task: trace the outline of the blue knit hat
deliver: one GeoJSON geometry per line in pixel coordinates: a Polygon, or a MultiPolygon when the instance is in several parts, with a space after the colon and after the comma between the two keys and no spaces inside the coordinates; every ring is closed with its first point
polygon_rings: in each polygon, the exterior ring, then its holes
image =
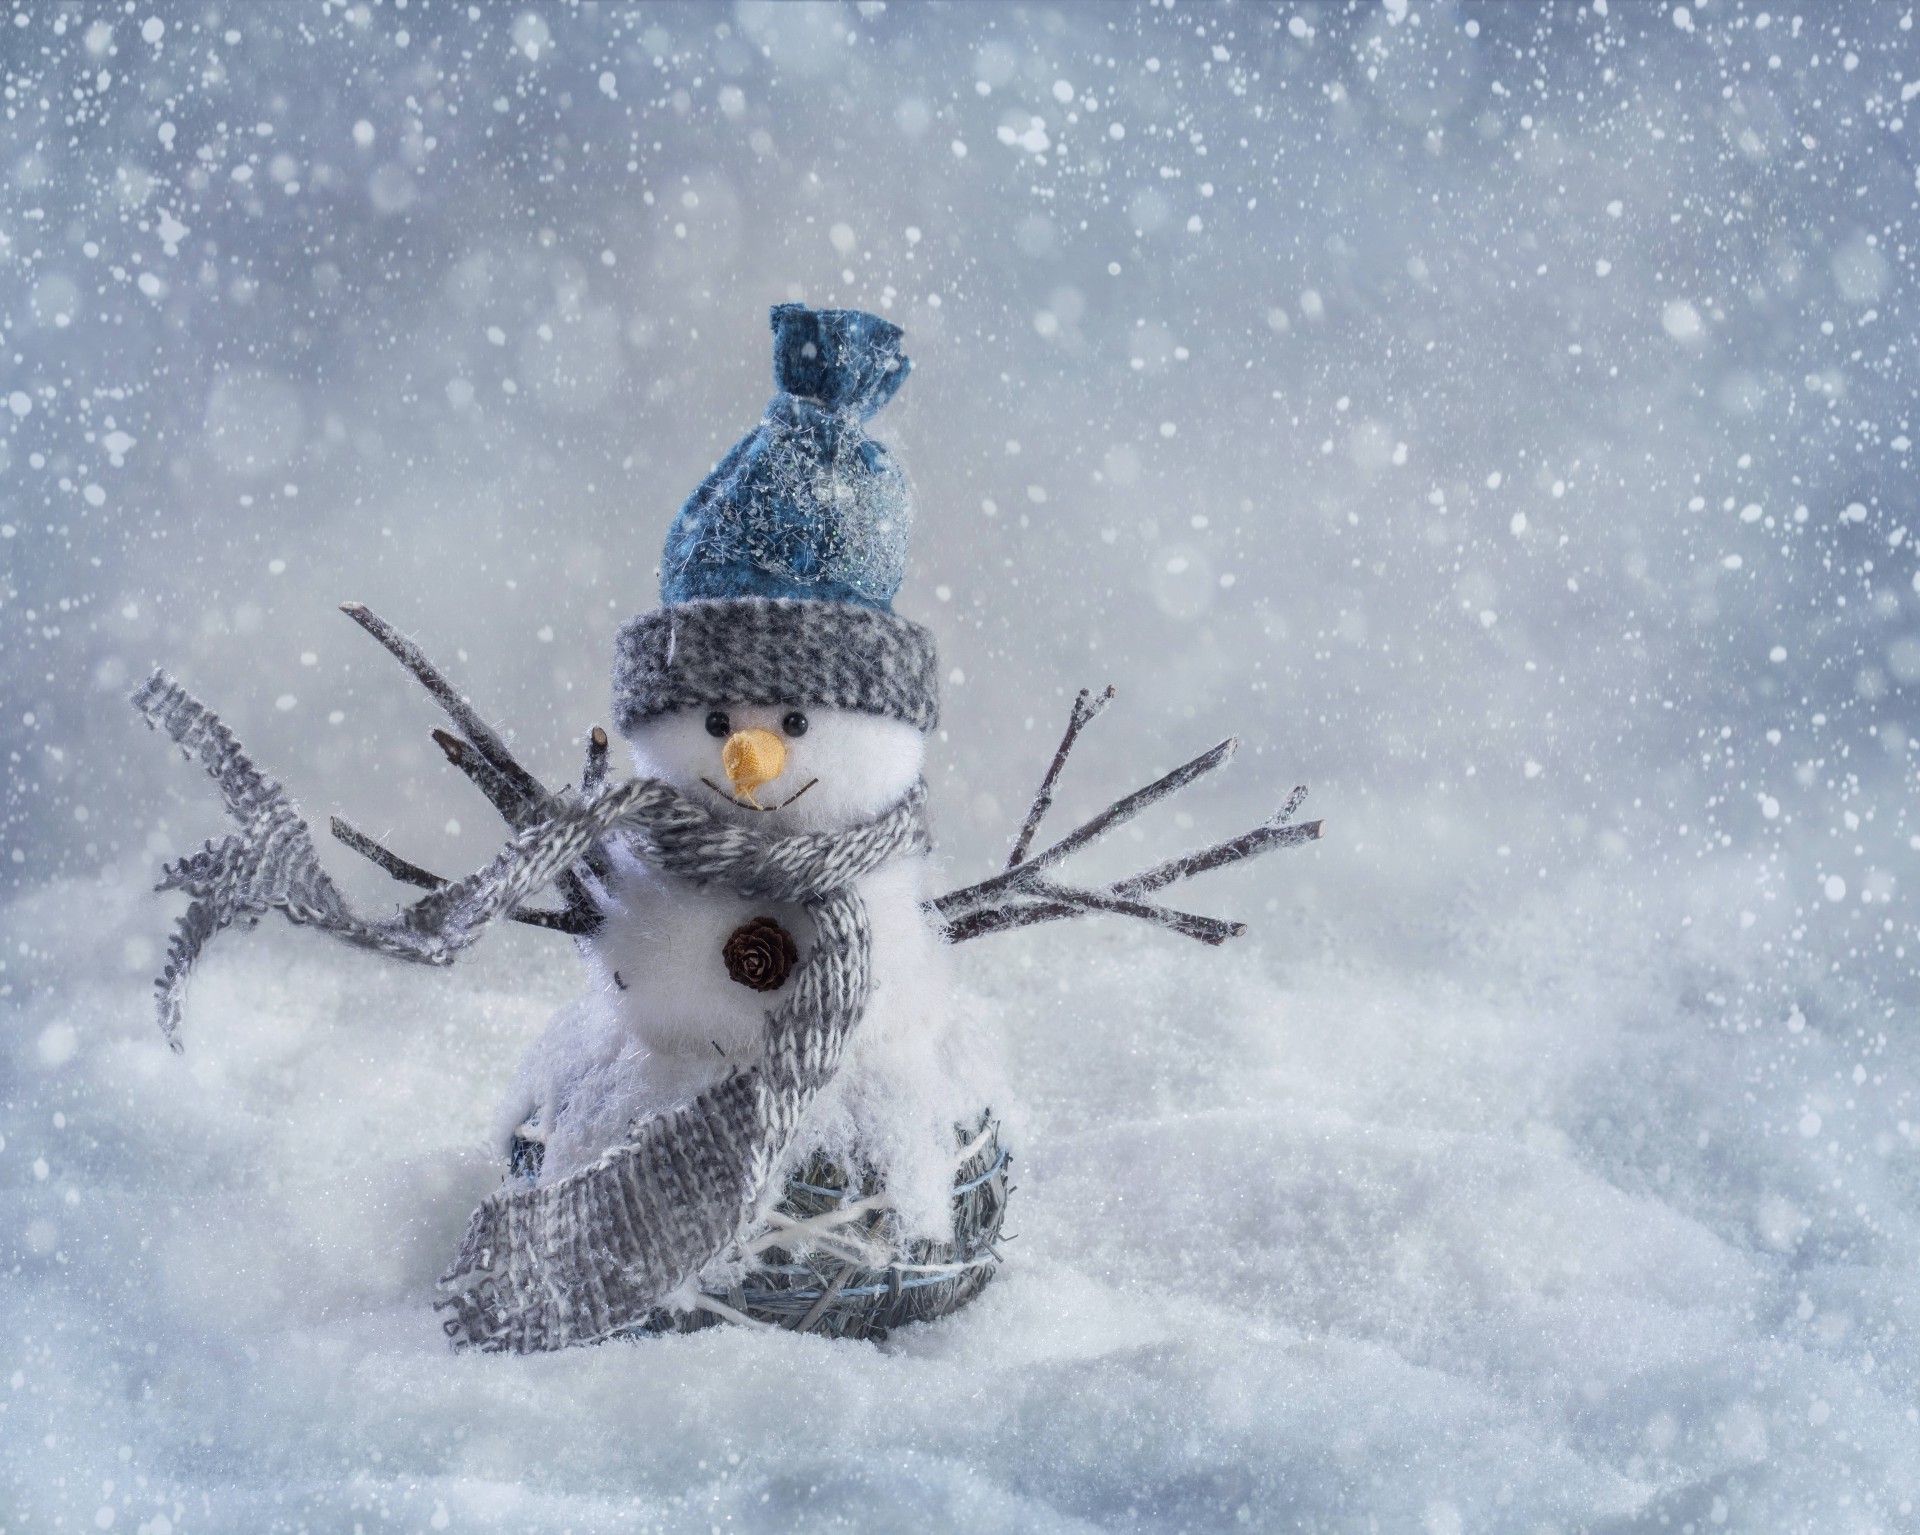
{"type": "Polygon", "coordinates": [[[867,435],[864,425],[897,391],[909,371],[900,328],[870,313],[782,304],[771,309],[776,393],[759,425],[734,446],[683,506],[667,538],[661,571],[661,597],[668,605],[701,598],[782,597],[852,603],[887,612],[904,575],[912,505],[908,484],[884,446],[867,435]]]}
{"type": "Polygon", "coordinates": [[[732,704],[823,706],[891,717],[927,732],[938,720],[937,655],[931,633],[892,612],[891,602],[904,577],[912,504],[905,476],[863,425],[892,397],[909,372],[899,327],[868,313],[786,304],[771,310],[777,394],[757,427],[738,442],[683,506],[667,537],[661,570],[662,608],[630,620],[618,637],[613,679],[616,721],[624,732],[666,713],[732,704]]]}

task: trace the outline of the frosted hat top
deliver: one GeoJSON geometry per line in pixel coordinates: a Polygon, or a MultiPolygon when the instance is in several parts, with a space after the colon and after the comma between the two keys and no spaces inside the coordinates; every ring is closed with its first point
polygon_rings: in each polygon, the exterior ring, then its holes
{"type": "Polygon", "coordinates": [[[758,425],[735,445],[682,507],[667,537],[661,568],[662,608],[629,621],[618,637],[614,673],[615,714],[623,732],[668,712],[733,704],[787,704],[860,710],[931,730],[938,719],[937,659],[932,635],[890,609],[904,573],[913,505],[905,475],[864,426],[897,391],[909,372],[900,328],[870,313],[783,304],[771,309],[776,393],[758,425]]]}
{"type": "Polygon", "coordinates": [[[759,596],[847,602],[887,611],[904,575],[912,505],[908,483],[883,445],[869,436],[864,427],[904,382],[911,365],[900,349],[903,332],[885,319],[856,310],[816,310],[785,303],[771,309],[776,394],[758,426],[735,445],[684,505],[668,535],[661,570],[661,600],[670,604],[703,598],[759,596]]]}

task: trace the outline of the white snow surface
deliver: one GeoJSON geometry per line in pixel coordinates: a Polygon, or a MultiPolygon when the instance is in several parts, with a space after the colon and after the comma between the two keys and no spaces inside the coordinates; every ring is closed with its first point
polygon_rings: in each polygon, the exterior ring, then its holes
{"type": "Polygon", "coordinates": [[[1920,556],[1914,544],[1914,21],[1903,5],[1607,5],[330,7],[72,4],[8,14],[0,228],[0,1084],[0,1531],[1235,1530],[1822,1534],[1920,1530],[1920,746],[1920,556]],[[998,1054],[1015,1184],[1003,1272],[969,1309],[874,1347],[731,1329],[529,1359],[452,1356],[431,1312],[433,1285],[500,1166],[488,1138],[516,1061],[581,980],[565,940],[503,929],[450,971],[409,970],[273,922],[216,940],[189,997],[181,1058],[159,1040],[149,988],[180,901],[150,892],[157,865],[224,831],[210,784],[131,718],[126,693],[159,663],[207,700],[302,804],[353,899],[379,911],[396,889],[323,835],[336,812],[442,875],[478,868],[500,845],[498,822],[427,739],[432,704],[333,607],[360,599],[418,640],[549,785],[577,779],[620,623],[653,603],[666,527],[770,393],[767,306],[787,300],[871,308],[902,324],[914,371],[882,422],[919,505],[899,610],[934,629],[945,688],[927,759],[939,891],[1000,868],[1078,687],[1119,687],[1072,757],[1043,840],[1231,733],[1234,763],[1064,867],[1094,882],[1256,824],[1303,781],[1324,839],[1165,893],[1251,930],[1216,950],[1117,918],[982,938],[951,953],[958,1006],[998,1054]]]}
{"type": "Polygon", "coordinates": [[[1717,1506],[1833,1530],[1865,1486],[1896,1508],[1918,1492],[1904,1319],[1917,1243],[1896,1179],[1852,1178],[1841,1209],[1799,1115],[1841,1047],[1803,1030],[1790,1074],[1773,1072],[1788,1020],[1726,1030],[1699,988],[1738,962],[1735,929],[1675,943],[1678,901],[1652,910],[1598,880],[1529,904],[1474,935],[1475,963],[1403,968],[1353,962],[1317,923],[1220,955],[1106,926],[1053,930],[964,957],[975,1001],[997,1019],[1020,1091],[1008,1119],[1017,1161],[1007,1268],[974,1307],[874,1348],[732,1329],[526,1360],[449,1355],[430,1311],[431,1285],[498,1166],[481,1144],[499,1082],[571,963],[517,943],[450,977],[348,965],[318,939],[272,931],[215,959],[195,991],[186,1060],[165,1052],[115,958],[152,913],[130,878],[105,887],[57,884],[10,913],[27,943],[73,943],[66,914],[83,901],[102,918],[56,1017],[20,1041],[23,1071],[71,1026],[88,1108],[9,1140],[9,1155],[49,1162],[31,1209],[36,1278],[15,1281],[11,1459],[39,1509],[85,1509],[50,1473],[88,1465],[126,1494],[127,1522],[164,1510],[176,1529],[347,1528],[385,1513],[403,1528],[533,1528],[1279,1528],[1632,1528],[1657,1516],[1706,1529],[1717,1506]]]}

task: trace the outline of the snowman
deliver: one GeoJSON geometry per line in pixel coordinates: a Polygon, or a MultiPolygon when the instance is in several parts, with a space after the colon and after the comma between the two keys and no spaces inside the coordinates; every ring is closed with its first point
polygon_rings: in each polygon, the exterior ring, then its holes
{"type": "Polygon", "coordinates": [[[454,1346],[529,1352],[726,1321],[866,1338],[964,1306],[995,1273],[1010,1163],[992,1114],[994,1067],[955,1007],[945,950],[962,940],[1093,911],[1134,917],[1213,945],[1244,931],[1243,925],[1172,909],[1149,897],[1176,880],[1319,835],[1320,823],[1293,824],[1304,787],[1254,830],[1093,889],[1063,882],[1057,868],[1070,854],[1229,759],[1230,739],[1114,804],[1047,848],[1029,851],[1076,737],[1114,695],[1082,692],[1003,872],[935,899],[929,896],[924,744],[938,719],[937,654],[930,632],[894,612],[913,509],[905,476],[866,426],[908,376],[900,329],[871,314],[787,304],[773,308],[775,399],[679,511],[661,561],[661,606],[628,622],[617,638],[612,697],[636,776],[609,786],[607,736],[594,728],[580,785],[552,793],[515,762],[500,736],[412,644],[359,604],[344,608],[424,684],[457,728],[434,739],[499,809],[515,835],[486,869],[446,881],[335,818],[333,835],[427,896],[383,919],[357,914],[322,868],[299,812],[210,711],[161,671],[134,694],[135,707],[214,777],[240,830],[166,867],[160,887],[190,895],[157,984],[161,1027],[177,1050],[185,980],[213,935],[273,911],[354,945],[415,962],[449,964],[499,919],[572,935],[589,981],[526,1051],[496,1120],[503,1184],[475,1212],[437,1300],[454,1346]]]}
{"type": "MultiPolygon", "coordinates": [[[[869,314],[781,305],[772,312],[777,393],[762,422],[688,499],[666,540],[660,606],[620,631],[614,678],[616,717],[640,778],[664,781],[724,822],[752,835],[847,834],[915,792],[938,708],[934,638],[890,608],[902,576],[912,509],[904,477],[864,425],[907,377],[898,328],[869,314]]],[[[595,894],[601,922],[584,944],[589,990],[558,1015],[525,1057],[499,1122],[501,1152],[538,1184],[585,1169],[641,1119],[679,1107],[763,1056],[768,1012],[816,935],[797,903],[756,901],[666,875],[616,841],[595,894]]],[[[929,912],[925,850],[891,860],[854,881],[871,923],[871,985],[863,1018],[839,1073],[787,1158],[792,1167],[821,1155],[840,1167],[881,1170],[902,1239],[939,1238],[951,1224],[952,1128],[981,1120],[989,1065],[955,1025],[942,943],[929,912]]]]}

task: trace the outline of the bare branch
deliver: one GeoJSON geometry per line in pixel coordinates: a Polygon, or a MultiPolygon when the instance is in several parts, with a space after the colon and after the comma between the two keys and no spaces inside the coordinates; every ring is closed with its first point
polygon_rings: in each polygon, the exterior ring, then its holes
{"type": "MultiPolygon", "coordinates": [[[[450,763],[465,773],[512,826],[523,802],[516,788],[470,743],[437,728],[430,734],[450,763]]],[[[561,875],[555,884],[565,900],[570,931],[589,933],[596,930],[603,916],[598,902],[592,897],[577,868],[561,875]]],[[[584,863],[593,874],[604,879],[611,868],[598,848],[588,852],[584,863]]]]}
{"type": "Polygon", "coordinates": [[[1003,906],[983,908],[948,921],[940,935],[947,944],[952,945],[1016,928],[1075,917],[1084,914],[1081,908],[1053,903],[1038,904],[1017,902],[1003,906]]]}
{"type": "Polygon", "coordinates": [[[1148,807],[1219,767],[1230,758],[1238,742],[1231,737],[1156,781],[1116,802],[1055,844],[1016,867],[978,883],[942,897],[932,904],[942,917],[980,903],[985,898],[1024,887],[1033,875],[1071,855],[1148,807]]]}
{"type": "Polygon", "coordinates": [[[435,728],[430,735],[449,763],[464,773],[512,827],[519,829],[516,819],[525,800],[521,792],[483,756],[475,746],[443,729],[435,728]]]}
{"type": "Polygon", "coordinates": [[[1119,800],[1059,841],[1027,861],[1023,867],[1028,870],[1043,868],[1064,859],[1157,802],[1218,768],[1230,759],[1237,747],[1237,741],[1230,737],[1151,784],[1119,800]]]}
{"type": "Polygon", "coordinates": [[[330,829],[333,836],[349,848],[380,867],[397,881],[424,889],[439,889],[446,883],[444,879],[400,857],[341,817],[335,816],[330,819],[330,829]]]}
{"type": "Polygon", "coordinates": [[[1296,786],[1278,812],[1259,826],[1236,838],[1185,853],[1098,889],[1069,886],[1041,877],[1041,873],[1153,804],[1220,766],[1232,755],[1236,744],[1232,737],[1147,786],[1118,801],[1030,860],[1025,854],[1052,801],[1054,787],[1080,731],[1115,695],[1111,686],[1096,698],[1086,689],[1077,694],[1065,733],[1016,840],[1007,867],[1000,874],[922,904],[942,924],[944,939],[951,945],[993,933],[1096,912],[1131,916],[1213,945],[1247,932],[1243,923],[1183,912],[1138,898],[1174,882],[1280,848],[1318,839],[1322,823],[1289,824],[1307,795],[1306,785],[1296,786]]]}
{"type": "Polygon", "coordinates": [[[1053,791],[1069,754],[1081,730],[1099,714],[1115,696],[1115,689],[1109,684],[1097,698],[1087,689],[1081,689],[1076,697],[1065,732],[1033,801],[1026,819],[1010,854],[1006,868],[1011,870],[1022,862],[1033,837],[1052,803],[1053,791]]]}
{"type": "Polygon", "coordinates": [[[517,831],[549,818],[557,807],[554,797],[516,761],[497,732],[488,725],[414,644],[361,603],[342,603],[340,609],[370,634],[421,683],[465,736],[466,742],[513,792],[505,801],[488,796],[517,831]]]}
{"type": "Polygon", "coordinates": [[[608,765],[609,739],[605,730],[596,724],[591,730],[588,741],[586,762],[582,777],[582,791],[590,796],[598,791],[605,781],[608,765]]]}
{"type": "MultiPolygon", "coordinates": [[[[562,802],[519,764],[500,736],[413,643],[361,603],[342,603],[342,610],[381,644],[424,686],[466,738],[438,728],[431,735],[450,764],[465,773],[514,830],[520,831],[553,817],[562,802]]],[[[601,922],[601,910],[577,868],[562,875],[556,883],[567,904],[564,913],[527,913],[519,919],[573,933],[592,933],[601,922]]],[[[586,773],[595,789],[605,777],[606,733],[595,726],[586,773]]],[[[596,847],[582,861],[591,874],[604,878],[610,869],[603,853],[596,847]]]]}
{"type": "Polygon", "coordinates": [[[1308,788],[1306,784],[1295,785],[1281,809],[1265,824],[1277,827],[1288,824],[1308,794],[1308,788]]]}
{"type": "Polygon", "coordinates": [[[583,917],[576,909],[571,907],[557,911],[540,908],[520,908],[508,913],[511,920],[527,925],[559,932],[572,937],[587,937],[597,931],[601,919],[596,914],[583,917]]]}
{"type": "MultiPolygon", "coordinates": [[[[597,725],[589,731],[586,762],[582,773],[581,792],[588,799],[595,797],[604,788],[609,762],[609,739],[606,731],[597,725]]],[[[600,906],[587,887],[576,869],[563,884],[570,904],[591,912],[596,926],[602,915],[600,906]]],[[[584,860],[587,871],[603,882],[611,877],[612,865],[602,845],[589,850],[584,860]]]]}
{"type": "MultiPolygon", "coordinates": [[[[429,890],[445,888],[447,880],[401,857],[342,818],[335,815],[330,821],[331,834],[346,846],[374,863],[399,882],[429,890]]],[[[570,901],[568,909],[559,911],[537,908],[521,908],[509,914],[513,920],[529,925],[579,936],[591,933],[597,925],[597,914],[586,922],[570,901]]]]}
{"type": "Polygon", "coordinates": [[[1139,918],[1212,945],[1217,945],[1229,938],[1245,935],[1245,923],[1190,914],[1155,904],[1136,901],[1107,890],[1096,890],[1060,886],[1048,881],[1037,881],[1032,888],[1034,895],[1045,901],[1051,901],[1085,910],[1102,911],[1139,918]]]}
{"type": "MultiPolygon", "coordinates": [[[[515,829],[520,829],[517,818],[523,812],[525,801],[517,788],[484,757],[474,745],[438,728],[430,733],[450,764],[461,770],[515,829]]],[[[595,931],[602,916],[599,907],[576,869],[561,876],[556,885],[566,901],[569,918],[580,932],[595,931]]],[[[585,864],[596,876],[605,877],[610,867],[597,848],[586,855],[585,864]]],[[[604,732],[599,732],[604,743],[604,732]]]]}
{"type": "Polygon", "coordinates": [[[1060,892],[1062,899],[1038,900],[1014,899],[1004,904],[975,909],[948,922],[941,936],[950,945],[1012,929],[1076,917],[1094,910],[1138,917],[1213,946],[1245,933],[1245,924],[1195,915],[1116,897],[1111,890],[1091,891],[1046,887],[1060,892]]]}
{"type": "Polygon", "coordinates": [[[1111,888],[1118,894],[1132,896],[1146,893],[1183,879],[1256,856],[1272,849],[1297,845],[1319,839],[1322,823],[1317,821],[1295,826],[1278,826],[1269,822],[1229,841],[1193,851],[1115,883],[1111,888]]]}

